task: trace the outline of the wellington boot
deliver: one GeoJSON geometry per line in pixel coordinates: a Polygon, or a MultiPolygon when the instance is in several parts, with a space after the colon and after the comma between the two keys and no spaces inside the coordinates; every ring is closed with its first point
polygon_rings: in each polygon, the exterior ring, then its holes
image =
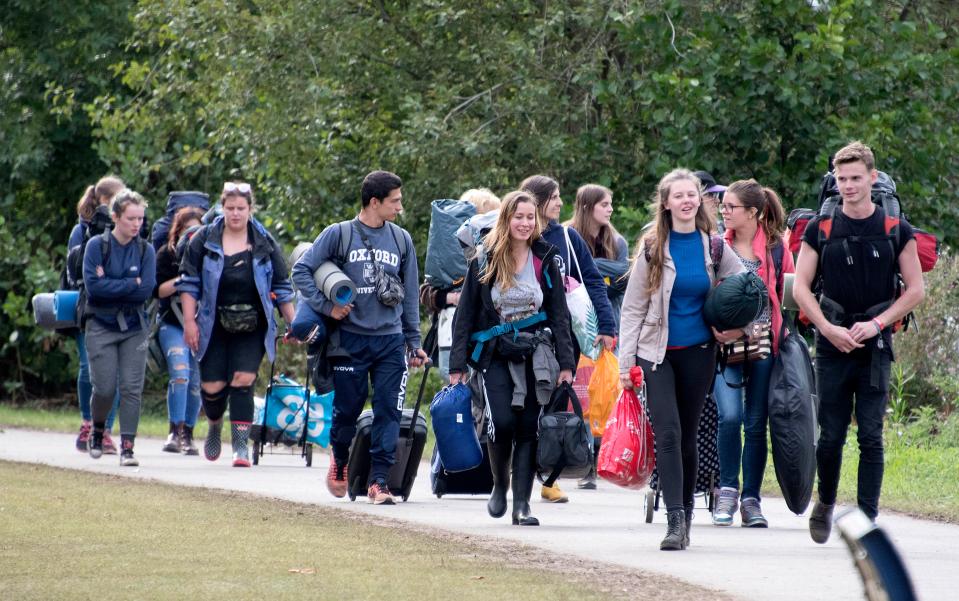
{"type": "Polygon", "coordinates": [[[509,486],[510,474],[510,462],[512,450],[512,441],[500,442],[489,441],[487,445],[493,479],[493,488],[487,505],[488,513],[495,518],[503,517],[507,510],[507,501],[506,497],[509,486]]]}
{"type": "Polygon", "coordinates": [[[532,491],[535,473],[534,466],[536,445],[535,441],[516,442],[513,452],[512,463],[512,480],[511,484],[513,496],[512,525],[531,526],[539,526],[538,519],[530,515],[530,508],[529,501],[532,491]]]}

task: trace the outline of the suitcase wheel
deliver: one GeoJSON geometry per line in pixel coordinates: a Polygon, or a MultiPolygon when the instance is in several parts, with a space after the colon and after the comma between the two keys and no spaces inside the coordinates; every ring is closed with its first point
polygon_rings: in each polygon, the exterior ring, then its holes
{"type": "Polygon", "coordinates": [[[402,495],[402,501],[405,502],[408,500],[408,495],[404,495],[403,497],[402,495]]]}
{"type": "Polygon", "coordinates": [[[307,444],[304,451],[305,454],[306,466],[311,468],[313,456],[313,449],[312,444],[308,443],[307,444]]]}
{"type": "Polygon", "coordinates": [[[443,495],[438,493],[438,494],[435,495],[437,499],[441,499],[443,495]]]}
{"type": "Polygon", "coordinates": [[[258,465],[260,454],[259,449],[260,451],[260,446],[259,442],[254,442],[252,452],[252,461],[253,465],[258,465]]]}
{"type": "Polygon", "coordinates": [[[647,491],[644,499],[645,513],[645,523],[652,523],[653,519],[655,499],[656,493],[653,491],[647,491]]]}
{"type": "Polygon", "coordinates": [[[351,502],[356,500],[356,496],[353,492],[349,492],[348,495],[351,502]]]}

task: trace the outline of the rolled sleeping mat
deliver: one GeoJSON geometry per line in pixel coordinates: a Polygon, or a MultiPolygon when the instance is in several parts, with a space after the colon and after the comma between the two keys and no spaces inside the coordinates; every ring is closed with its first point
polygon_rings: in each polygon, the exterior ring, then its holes
{"type": "Polygon", "coordinates": [[[76,316],[76,301],[74,300],[73,314],[74,318],[71,320],[58,320],[55,305],[55,293],[40,293],[33,296],[32,301],[32,305],[35,322],[39,327],[49,330],[56,330],[77,327],[76,316]]]}
{"type": "Polygon", "coordinates": [[[795,274],[791,273],[784,274],[783,289],[783,309],[790,311],[799,311],[799,307],[794,298],[793,293],[793,287],[795,274]]]}
{"type": "MultiPolygon", "coordinates": [[[[314,281],[318,289],[333,303],[341,306],[349,304],[355,297],[357,293],[356,286],[349,277],[344,274],[335,263],[328,261],[314,271],[314,281]]],[[[295,247],[290,256],[290,265],[297,263],[308,250],[312,247],[312,243],[302,242],[295,247]]]]}
{"type": "Polygon", "coordinates": [[[59,290],[54,293],[54,311],[56,315],[57,321],[77,323],[77,307],[79,296],[79,291],[65,290],[59,290]]]}
{"type": "Polygon", "coordinates": [[[356,297],[357,291],[355,283],[330,260],[320,266],[314,273],[314,279],[318,287],[329,300],[335,304],[341,306],[349,304],[356,297]]]}

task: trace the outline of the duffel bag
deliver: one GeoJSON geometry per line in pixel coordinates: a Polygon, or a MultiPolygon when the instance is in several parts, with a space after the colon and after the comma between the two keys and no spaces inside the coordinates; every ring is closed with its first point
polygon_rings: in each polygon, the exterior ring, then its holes
{"type": "Polygon", "coordinates": [[[537,465],[540,475],[546,486],[552,486],[558,477],[582,479],[591,470],[593,455],[593,436],[584,418],[581,405],[570,383],[564,381],[552,394],[549,402],[543,409],[539,419],[538,432],[537,465]],[[571,404],[573,411],[566,410],[571,404]]]}

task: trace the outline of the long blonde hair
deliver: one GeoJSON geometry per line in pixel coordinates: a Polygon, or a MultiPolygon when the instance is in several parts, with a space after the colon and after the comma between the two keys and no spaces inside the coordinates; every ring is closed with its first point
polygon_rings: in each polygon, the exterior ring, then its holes
{"type": "Polygon", "coordinates": [[[651,210],[655,216],[652,228],[647,232],[638,248],[634,261],[639,259],[639,252],[647,256],[649,268],[647,286],[647,293],[652,294],[661,286],[664,262],[665,248],[672,225],[672,217],[668,207],[668,202],[671,186],[678,181],[687,180],[693,182],[699,192],[700,204],[696,213],[695,222],[697,230],[708,234],[715,229],[714,217],[707,211],[702,199],[702,183],[693,172],[684,168],[678,168],[666,174],[660,181],[651,203],[651,210]]]}
{"type": "Polygon", "coordinates": [[[515,265],[511,251],[510,222],[517,210],[518,205],[524,202],[529,203],[534,207],[535,225],[528,241],[530,246],[540,237],[542,229],[542,222],[534,196],[528,192],[520,190],[508,193],[502,200],[502,205],[495,226],[484,238],[484,248],[489,249],[490,256],[484,269],[480,276],[480,282],[484,284],[494,283],[504,290],[515,285],[515,265]]]}
{"type": "Polygon", "coordinates": [[[612,191],[607,187],[596,184],[585,184],[577,190],[572,219],[563,224],[570,226],[580,234],[586,242],[591,253],[596,253],[598,243],[602,250],[600,254],[594,255],[594,258],[615,259],[617,254],[616,245],[616,240],[619,234],[612,224],[597,225],[593,215],[594,207],[608,196],[612,199],[612,191]],[[595,224],[597,232],[595,236],[591,233],[595,224]]]}

